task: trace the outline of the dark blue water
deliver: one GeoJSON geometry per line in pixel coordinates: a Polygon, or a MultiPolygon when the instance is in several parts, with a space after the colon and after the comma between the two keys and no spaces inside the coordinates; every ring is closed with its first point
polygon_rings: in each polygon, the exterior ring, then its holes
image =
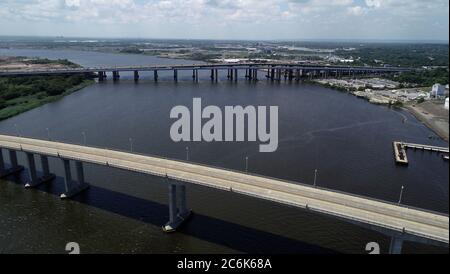
{"type": "MultiPolygon", "coordinates": [[[[107,82],[93,85],[53,103],[43,106],[0,123],[0,133],[43,138],[48,138],[48,127],[51,139],[82,144],[84,131],[88,145],[129,150],[131,137],[136,152],[180,159],[186,158],[185,148],[189,145],[190,161],[239,170],[245,169],[245,157],[249,157],[250,172],[309,184],[313,182],[314,170],[318,169],[317,185],[329,188],[394,202],[398,200],[401,186],[405,187],[403,204],[448,213],[448,165],[439,154],[409,150],[410,165],[406,167],[395,166],[391,142],[396,140],[444,146],[449,146],[445,142],[427,137],[436,135],[406,112],[374,105],[350,95],[317,86],[284,82],[277,84],[264,79],[254,84],[241,79],[238,83],[227,82],[225,72],[218,83],[211,83],[208,72],[204,72],[199,83],[192,82],[191,72],[185,71],[177,84],[173,82],[169,73],[162,75],[162,81],[154,84],[151,73],[141,75],[141,81],[135,84],[130,75],[124,75],[118,83],[107,82]],[[173,121],[169,117],[170,109],[177,105],[191,106],[193,97],[201,97],[203,105],[268,105],[279,105],[279,149],[274,153],[264,154],[258,152],[258,143],[247,142],[219,143],[175,143],[170,139],[169,130],[173,121]]],[[[66,242],[73,241],[80,243],[82,252],[123,253],[228,253],[240,252],[261,253],[326,253],[330,252],[363,253],[366,243],[373,241],[379,242],[383,252],[387,250],[390,241],[387,237],[334,219],[310,214],[298,209],[234,194],[195,186],[188,186],[188,204],[196,214],[179,233],[169,235],[163,234],[160,227],[168,220],[166,184],[158,178],[89,165],[85,168],[87,180],[93,185],[91,189],[72,201],[60,201],[56,195],[62,192],[62,179],[39,190],[24,190],[19,184],[26,179],[26,173],[16,180],[0,181],[0,252],[41,252],[62,253],[66,242]]],[[[178,63],[192,63],[192,61],[162,59],[153,57],[68,51],[22,50],[0,50],[0,55],[20,55],[70,59],[85,66],[178,63]]],[[[437,248],[407,243],[403,250],[408,253],[449,252],[437,248]]],[[[51,167],[59,176],[63,175],[62,164],[57,160],[51,160],[51,167]]],[[[25,164],[23,154],[19,159],[25,164]]]]}

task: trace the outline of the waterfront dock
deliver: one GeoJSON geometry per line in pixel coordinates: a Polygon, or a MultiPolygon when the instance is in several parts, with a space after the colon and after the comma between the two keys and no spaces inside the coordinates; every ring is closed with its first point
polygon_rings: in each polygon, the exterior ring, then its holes
{"type": "MultiPolygon", "coordinates": [[[[408,165],[409,164],[406,152],[407,152],[407,149],[421,150],[425,151],[441,153],[445,153],[448,154],[449,152],[449,148],[436,146],[419,144],[412,143],[408,143],[396,141],[394,143],[393,141],[394,153],[395,159],[398,164],[408,165]]],[[[448,155],[443,157],[445,158],[443,159],[448,159],[448,155]]]]}
{"type": "Polygon", "coordinates": [[[409,164],[406,152],[406,148],[402,142],[393,142],[394,152],[396,163],[403,165],[407,165],[409,164]]]}

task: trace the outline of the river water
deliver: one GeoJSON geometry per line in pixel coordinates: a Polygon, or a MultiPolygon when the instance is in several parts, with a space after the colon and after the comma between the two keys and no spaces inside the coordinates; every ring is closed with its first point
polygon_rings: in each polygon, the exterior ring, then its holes
{"type": "MultiPolygon", "coordinates": [[[[437,154],[409,151],[410,165],[406,167],[395,166],[391,142],[396,140],[446,146],[445,142],[429,136],[437,136],[407,112],[374,105],[350,95],[318,86],[285,82],[273,83],[260,77],[260,82],[251,83],[242,78],[236,83],[227,81],[224,71],[218,83],[211,83],[208,72],[200,73],[200,82],[194,83],[190,71],[181,73],[179,82],[175,84],[170,73],[161,73],[159,83],[154,83],[152,72],[142,73],[140,82],[135,84],[130,75],[122,75],[120,82],[97,83],[55,102],[40,107],[7,120],[0,122],[0,134],[12,134],[47,139],[50,132],[50,139],[83,144],[85,132],[87,145],[127,150],[132,146],[135,152],[185,160],[188,145],[190,161],[238,170],[245,170],[245,157],[249,157],[249,172],[310,184],[314,181],[314,170],[318,168],[317,185],[323,187],[394,202],[398,202],[401,186],[405,187],[403,201],[405,205],[448,213],[449,179],[448,163],[437,154]],[[229,105],[279,105],[279,147],[275,153],[258,153],[258,143],[249,142],[217,143],[174,143],[168,134],[173,121],[169,116],[171,108],[177,105],[191,106],[193,97],[201,97],[203,105],[216,105],[222,107],[229,105]]],[[[0,181],[0,253],[63,253],[67,242],[79,242],[82,253],[271,253],[364,253],[366,243],[375,241],[381,245],[382,252],[386,252],[390,242],[386,236],[331,218],[308,213],[303,210],[226,192],[188,185],[187,194],[188,204],[195,214],[191,220],[177,233],[168,235],[162,232],[161,227],[168,219],[167,186],[162,179],[93,165],[85,165],[86,180],[92,185],[89,190],[71,201],[62,201],[57,197],[63,190],[63,170],[61,161],[51,159],[51,170],[59,176],[57,180],[36,190],[24,190],[22,185],[27,179],[27,173],[0,181]]],[[[84,66],[198,63],[194,61],[162,59],[148,56],[69,51],[0,49],[0,55],[35,56],[57,59],[66,58],[84,66]]],[[[405,242],[404,253],[447,253],[444,249],[405,242]]],[[[25,155],[19,155],[20,162],[26,166],[25,155]]]]}

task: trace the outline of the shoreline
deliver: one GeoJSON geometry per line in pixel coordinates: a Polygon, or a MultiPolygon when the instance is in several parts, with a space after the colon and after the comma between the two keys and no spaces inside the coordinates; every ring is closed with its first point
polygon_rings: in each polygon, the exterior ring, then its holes
{"type": "Polygon", "coordinates": [[[22,106],[20,109],[10,110],[12,112],[1,115],[1,111],[7,110],[7,108],[0,110],[0,121],[3,121],[9,119],[18,115],[39,107],[49,103],[51,103],[61,99],[66,96],[78,91],[95,83],[95,80],[90,79],[86,79],[81,83],[66,90],[62,93],[58,95],[54,96],[49,96],[42,99],[22,106]]]}
{"type": "Polygon", "coordinates": [[[449,133],[447,129],[447,132],[440,126],[433,122],[433,119],[437,118],[436,116],[432,115],[434,117],[430,118],[427,117],[416,107],[409,105],[407,105],[402,108],[407,111],[417,119],[417,120],[423,124],[437,135],[444,141],[448,144],[449,142],[449,133]]]}
{"type": "Polygon", "coordinates": [[[393,104],[386,104],[374,102],[367,98],[358,96],[353,91],[342,88],[341,89],[314,81],[306,81],[306,83],[314,84],[340,92],[347,93],[359,98],[363,99],[369,103],[373,105],[383,106],[390,107],[396,107],[406,111],[412,115],[418,121],[426,126],[430,130],[436,134],[440,138],[448,144],[449,142],[449,132],[445,130],[439,125],[434,122],[434,119],[438,119],[439,116],[428,113],[429,117],[422,113],[425,110],[421,109],[419,110],[417,106],[413,106],[409,104],[405,104],[401,106],[397,106],[393,104]]]}

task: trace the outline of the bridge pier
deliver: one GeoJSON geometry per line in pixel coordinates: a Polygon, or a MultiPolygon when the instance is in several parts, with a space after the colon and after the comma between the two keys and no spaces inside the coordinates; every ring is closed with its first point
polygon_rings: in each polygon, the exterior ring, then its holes
{"type": "Polygon", "coordinates": [[[134,71],[134,80],[136,83],[139,79],[140,78],[139,73],[138,71],[134,71]]]}
{"type": "Polygon", "coordinates": [[[171,182],[167,176],[166,178],[169,188],[169,220],[167,224],[162,227],[164,232],[175,232],[191,215],[191,210],[187,209],[186,198],[186,184],[179,184],[171,182]]]}
{"type": "Polygon", "coordinates": [[[401,254],[402,252],[403,239],[393,236],[391,239],[390,247],[389,250],[389,254],[401,254]]]}
{"type": "Polygon", "coordinates": [[[117,81],[121,78],[120,77],[119,71],[114,71],[112,72],[113,74],[113,81],[117,81]]]}
{"type": "Polygon", "coordinates": [[[195,82],[198,82],[199,78],[198,77],[198,69],[194,69],[193,72],[192,77],[195,82]]]}
{"type": "Polygon", "coordinates": [[[154,81],[157,82],[158,80],[158,71],[156,70],[154,70],[154,81]]]}
{"type": "Polygon", "coordinates": [[[5,165],[4,159],[3,156],[3,151],[0,147],[0,178],[3,178],[8,176],[14,174],[21,172],[23,169],[23,167],[18,165],[16,151],[12,150],[9,150],[9,154],[11,163],[11,167],[7,169],[5,165]]]}
{"type": "Polygon", "coordinates": [[[292,81],[293,79],[293,74],[294,76],[293,71],[292,69],[289,69],[288,73],[288,77],[289,81],[292,81]]]}
{"type": "Polygon", "coordinates": [[[26,153],[28,165],[29,170],[30,182],[29,182],[25,184],[25,188],[33,188],[45,183],[49,182],[55,178],[55,175],[50,173],[49,169],[48,158],[47,156],[43,155],[41,155],[41,162],[43,171],[43,175],[40,177],[37,176],[37,173],[35,161],[34,154],[30,153],[26,153]]]}
{"type": "Polygon", "coordinates": [[[251,73],[252,75],[251,79],[255,81],[258,81],[258,69],[252,69],[251,71],[253,72],[251,73]]]}
{"type": "Polygon", "coordinates": [[[177,82],[178,80],[178,70],[176,69],[174,69],[174,81],[177,82]]]}
{"type": "Polygon", "coordinates": [[[89,184],[86,183],[84,179],[84,175],[83,166],[82,162],[78,161],[76,161],[76,166],[77,176],[78,182],[74,182],[72,178],[70,162],[70,160],[61,158],[62,161],[64,166],[65,176],[65,193],[61,194],[60,197],[62,199],[67,199],[75,196],[88,188],[89,188],[89,184]]]}
{"type": "Polygon", "coordinates": [[[99,70],[98,75],[99,82],[103,82],[106,78],[106,73],[104,71],[100,71],[99,70]]]}

